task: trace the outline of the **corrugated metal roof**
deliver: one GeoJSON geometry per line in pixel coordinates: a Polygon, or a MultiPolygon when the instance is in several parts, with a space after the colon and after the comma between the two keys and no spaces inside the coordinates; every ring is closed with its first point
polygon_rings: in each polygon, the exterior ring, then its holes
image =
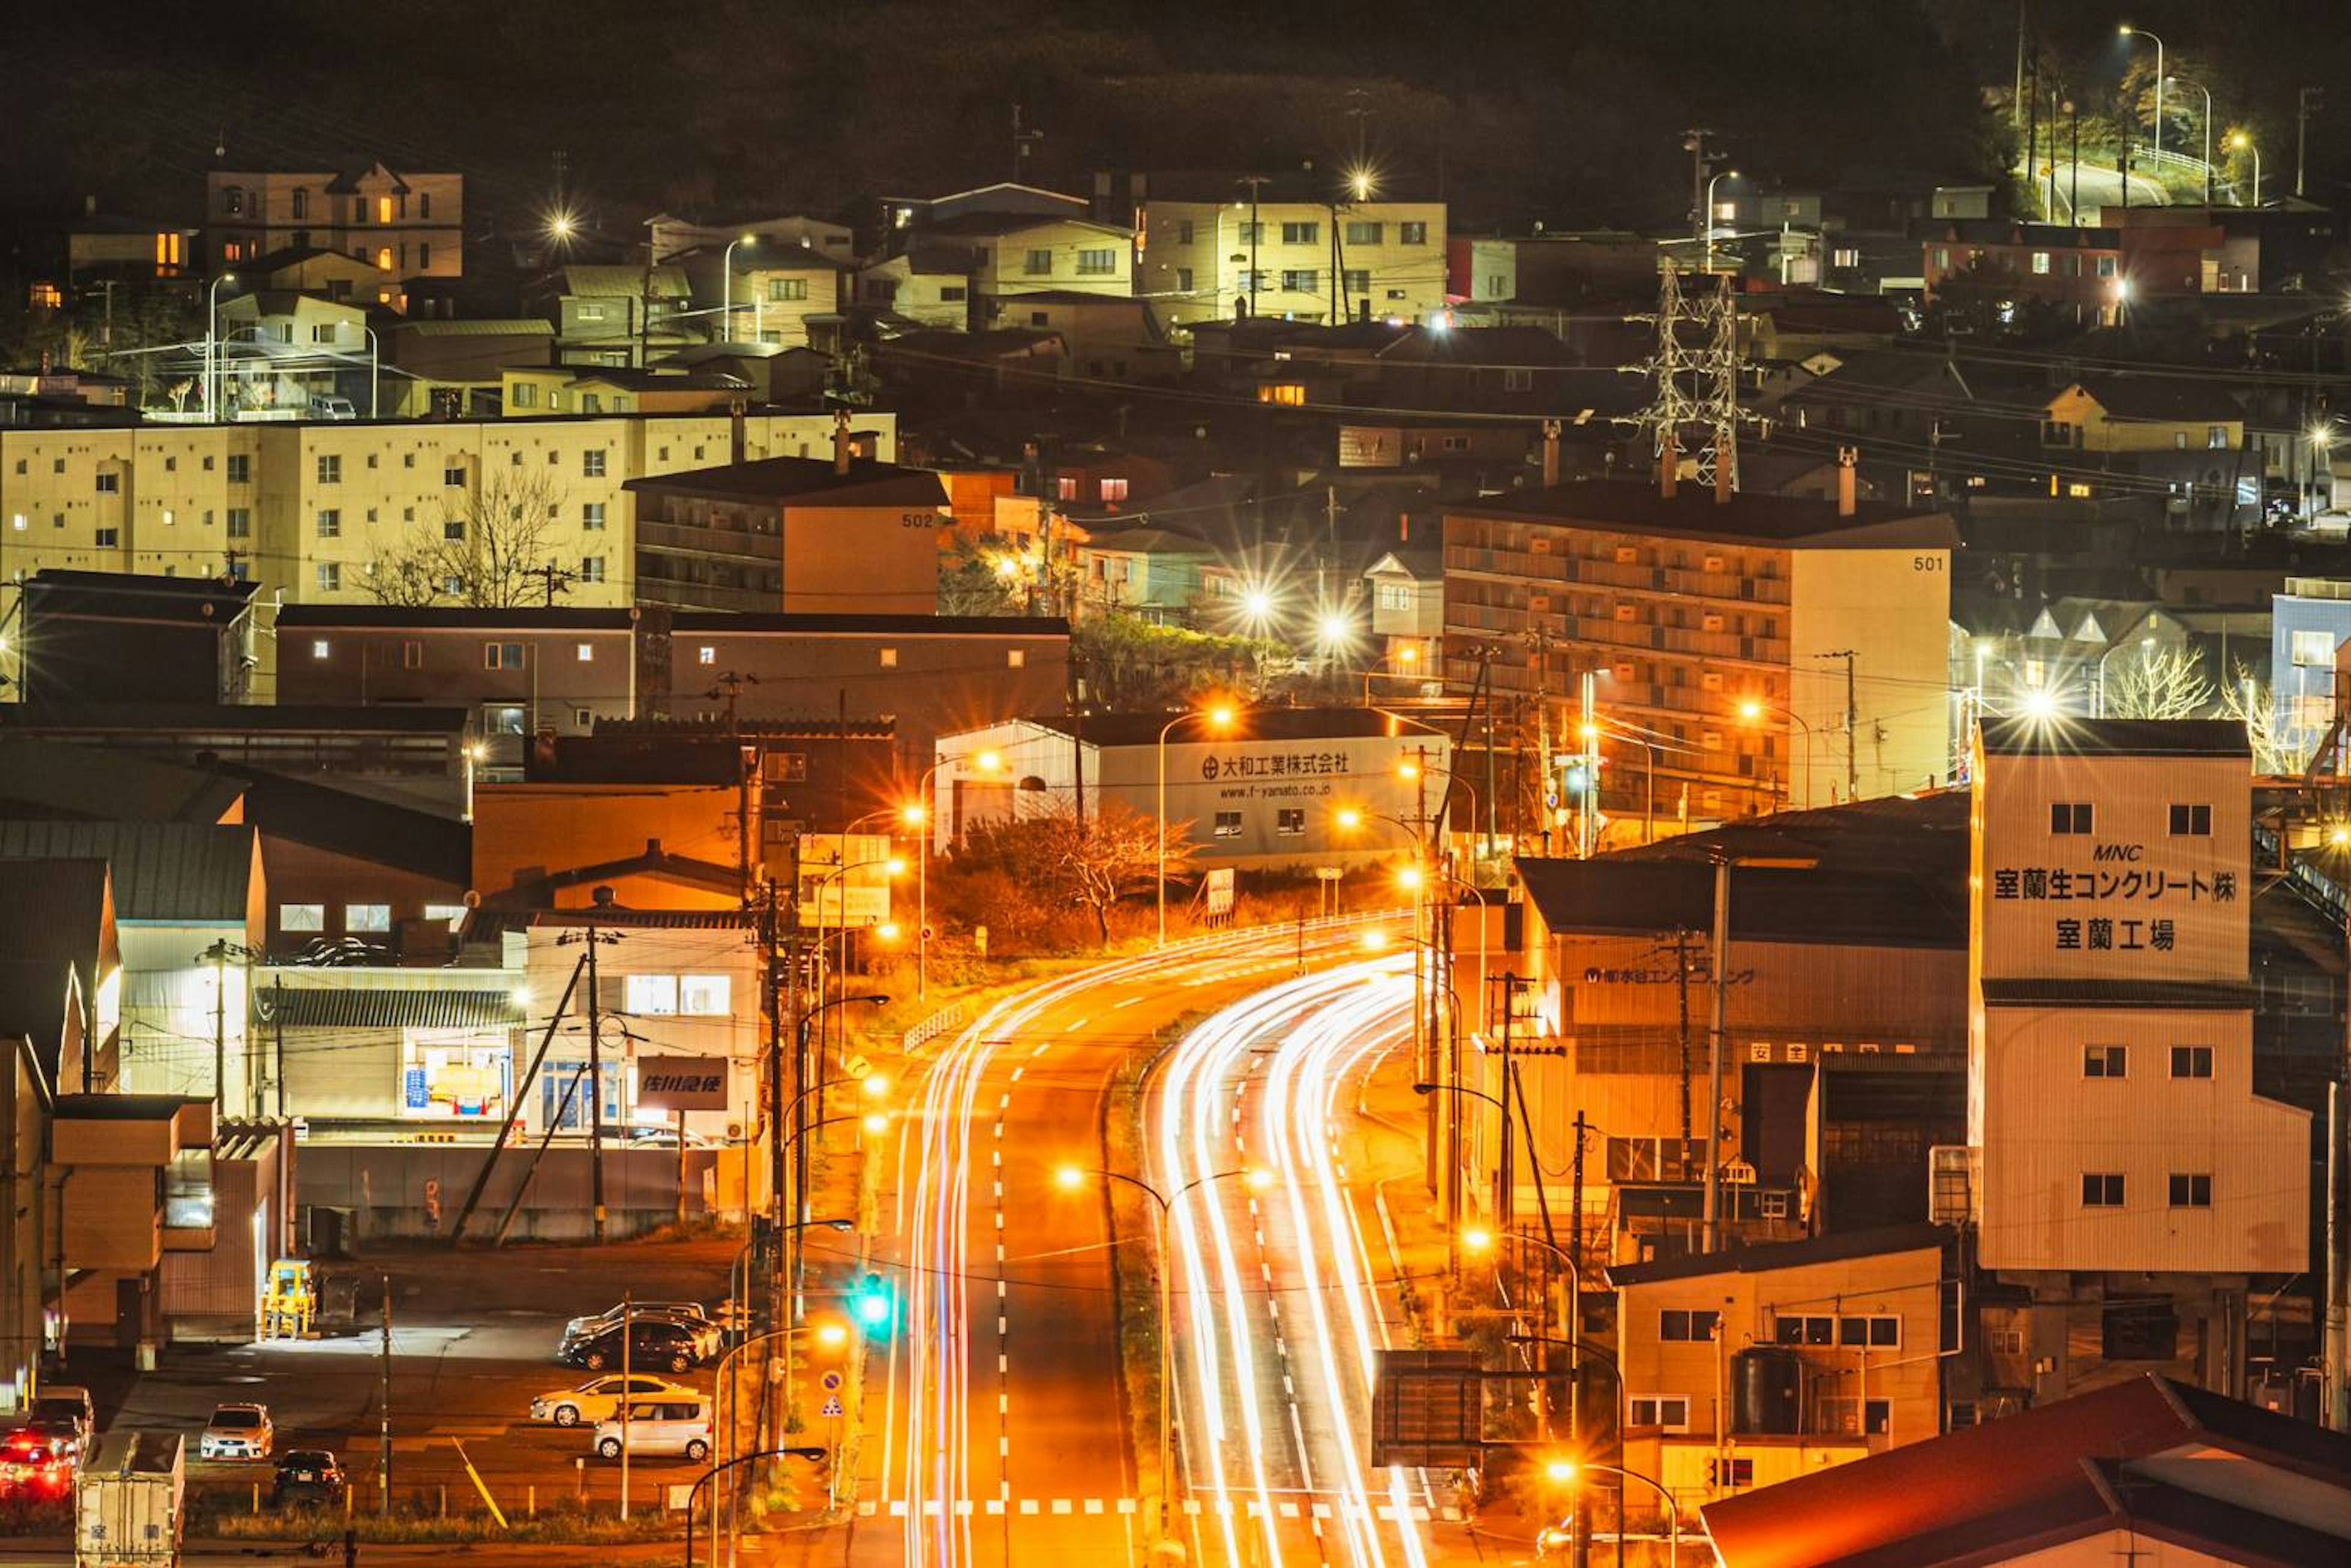
{"type": "Polygon", "coordinates": [[[511,1027],[524,1022],[523,1011],[510,992],[496,990],[383,989],[300,988],[258,985],[252,990],[256,1022],[290,1028],[394,1029],[511,1027]]]}
{"type": "Polygon", "coordinates": [[[100,820],[140,820],[216,824],[236,804],[245,789],[241,781],[104,748],[101,744],[78,745],[18,733],[0,734],[0,800],[100,820]]]}
{"type": "Polygon", "coordinates": [[[242,923],[246,918],[255,859],[255,832],[251,827],[142,821],[0,821],[0,857],[99,859],[109,862],[119,920],[242,923]]]}
{"type": "Polygon", "coordinates": [[[430,319],[406,323],[392,329],[394,333],[434,338],[450,337],[553,336],[553,325],[544,319],[430,319]]]}

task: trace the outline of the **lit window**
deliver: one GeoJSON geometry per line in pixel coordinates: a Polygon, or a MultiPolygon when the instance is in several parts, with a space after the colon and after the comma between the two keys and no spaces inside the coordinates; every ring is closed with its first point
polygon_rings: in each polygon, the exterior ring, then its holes
{"type": "Polygon", "coordinates": [[[576,656],[578,661],[581,663],[592,662],[594,654],[592,643],[583,642],[576,644],[576,656]]]}
{"type": "Polygon", "coordinates": [[[1013,649],[1007,652],[1007,668],[1019,669],[1025,667],[1026,649],[1013,649]]]}
{"type": "Polygon", "coordinates": [[[345,906],[344,927],[347,932],[388,932],[391,927],[391,911],[388,904],[350,904],[345,906]]]}
{"type": "Polygon", "coordinates": [[[1129,481],[1123,477],[1105,477],[1099,481],[1100,498],[1105,502],[1123,501],[1128,497],[1129,481]]]}
{"type": "Polygon", "coordinates": [[[324,931],[325,907],[323,904],[280,904],[278,910],[278,925],[281,931],[315,933],[324,931]]]}
{"type": "Polygon", "coordinates": [[[393,254],[390,247],[378,247],[375,264],[380,270],[387,272],[393,269],[393,254]]]}
{"type": "Polygon", "coordinates": [[[624,1006],[629,1013],[643,1016],[664,1016],[676,1014],[678,1008],[678,984],[676,977],[669,975],[632,975],[625,977],[624,1006]]]}
{"type": "Polygon", "coordinates": [[[312,659],[322,661],[330,657],[330,643],[325,639],[314,639],[311,645],[312,659]]]}
{"type": "Polygon", "coordinates": [[[709,1017],[725,1017],[730,1012],[730,977],[725,975],[687,975],[678,977],[678,1012],[686,1016],[709,1017]]]}
{"type": "Polygon", "coordinates": [[[893,647],[885,647],[879,650],[879,664],[882,669],[896,669],[898,663],[898,651],[893,647]]]}
{"type": "Polygon", "coordinates": [[[443,921],[453,931],[457,930],[468,912],[463,904],[428,904],[423,906],[423,918],[428,921],[443,921]]]}
{"type": "Polygon", "coordinates": [[[2335,639],[2332,632],[2322,630],[2295,630],[2291,634],[2291,658],[2295,666],[2330,668],[2335,661],[2335,639]]]}
{"type": "Polygon", "coordinates": [[[2035,252],[2032,254],[2031,266],[2033,275],[2047,276],[2052,272],[2052,258],[2049,252],[2035,252]]]}
{"type": "Polygon", "coordinates": [[[322,591],[339,591],[340,585],[340,568],[339,563],[325,562],[317,564],[316,580],[318,588],[322,591]]]}

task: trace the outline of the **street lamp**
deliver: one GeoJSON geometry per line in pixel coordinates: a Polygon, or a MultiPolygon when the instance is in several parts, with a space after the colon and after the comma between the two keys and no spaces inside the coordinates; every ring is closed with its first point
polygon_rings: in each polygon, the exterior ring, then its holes
{"type": "Polygon", "coordinates": [[[1718,172],[1708,180],[1705,192],[1704,255],[1703,270],[1710,273],[1714,264],[1715,247],[1714,244],[1717,210],[1714,200],[1715,185],[1724,180],[1738,180],[1740,176],[1736,169],[1718,172]]]}
{"type": "Polygon", "coordinates": [[[2135,28],[2131,24],[2124,24],[2118,29],[2119,35],[2126,38],[2136,37],[2144,37],[2155,43],[2157,53],[2153,132],[2153,149],[2156,160],[2159,163],[2162,149],[2161,138],[2163,119],[2164,44],[2158,36],[2143,28],[2135,28]]]}
{"type": "Polygon", "coordinates": [[[908,827],[921,830],[916,862],[918,881],[917,1000],[926,998],[927,945],[930,934],[927,914],[927,862],[934,848],[935,803],[935,776],[941,768],[969,761],[975,772],[989,777],[1005,768],[1001,754],[989,748],[938,759],[919,777],[914,800],[900,809],[901,821],[908,827]]]}
{"type": "Polygon", "coordinates": [[[1167,1533],[1176,1475],[1172,1454],[1171,1412],[1176,1395],[1174,1370],[1174,1337],[1170,1281],[1175,1268],[1167,1235],[1173,1206],[1195,1189],[1211,1182],[1238,1176],[1254,1191],[1268,1191],[1274,1184],[1273,1173],[1262,1167],[1241,1167],[1205,1173],[1165,1195],[1142,1177],[1098,1167],[1064,1165],[1057,1167],[1053,1178],[1061,1190],[1073,1192],[1082,1188],[1089,1176],[1130,1185],[1149,1197],[1156,1204],[1155,1230],[1160,1259],[1158,1298],[1159,1336],[1161,1343],[1160,1450],[1161,1480],[1160,1527],[1163,1537],[1167,1533]]]}
{"type": "Polygon", "coordinates": [[[746,234],[726,245],[722,256],[722,341],[730,342],[734,340],[733,326],[736,306],[731,288],[731,253],[739,246],[757,246],[758,235],[746,234]]]}
{"type": "Polygon", "coordinates": [[[1219,704],[1204,710],[1188,710],[1171,718],[1158,732],[1156,746],[1156,823],[1157,946],[1164,948],[1166,939],[1166,835],[1167,830],[1165,758],[1168,735],[1177,726],[1188,720],[1198,720],[1212,733],[1221,733],[1232,727],[1239,714],[1230,704],[1219,704]]]}
{"type": "Polygon", "coordinates": [[[208,290],[207,329],[204,366],[204,413],[207,423],[216,420],[216,374],[218,289],[222,284],[235,281],[235,272],[225,272],[212,281],[208,290]]]}
{"type": "Polygon", "coordinates": [[[2211,160],[2211,123],[2213,111],[2212,99],[2210,89],[2191,78],[2173,77],[2171,80],[2181,81],[2197,88],[2202,94],[2204,101],[2203,130],[2203,161],[2205,169],[2206,207],[2210,207],[2214,201],[2214,171],[2211,160]]]}
{"type": "Polygon", "coordinates": [[[1756,725],[1768,714],[1775,714],[1787,718],[1797,726],[1804,739],[1804,781],[1807,810],[1814,805],[1812,795],[1813,736],[1810,725],[1789,706],[1751,697],[1740,700],[1737,707],[1738,716],[1744,723],[1756,725]]]}
{"type": "MultiPolygon", "coordinates": [[[[1582,1472],[1591,1471],[1614,1475],[1620,1478],[1641,1482],[1656,1492],[1665,1503],[1669,1529],[1669,1562],[1678,1563],[1678,1510],[1671,1492],[1656,1479],[1624,1468],[1584,1460],[1559,1458],[1546,1464],[1546,1477],[1556,1484],[1572,1487],[1579,1486],[1582,1472]]],[[[1539,1539],[1545,1544],[1560,1544],[1560,1531],[1548,1528],[1539,1539]]]]}
{"type": "Polygon", "coordinates": [[[2260,150],[2248,132],[2241,129],[2231,133],[2224,142],[2224,147],[2235,151],[2251,152],[2254,163],[2253,197],[2252,204],[2256,207],[2261,206],[2262,164],[2260,150]]]}
{"type": "MultiPolygon", "coordinates": [[[[1642,747],[1645,776],[1645,808],[1643,844],[1654,843],[1656,761],[1662,747],[1632,729],[1612,724],[1604,719],[1596,719],[1578,731],[1581,738],[1593,742],[1604,736],[1632,743],[1642,747]]],[[[1597,778],[1587,781],[1587,787],[1596,792],[1599,786],[1597,778]]]]}

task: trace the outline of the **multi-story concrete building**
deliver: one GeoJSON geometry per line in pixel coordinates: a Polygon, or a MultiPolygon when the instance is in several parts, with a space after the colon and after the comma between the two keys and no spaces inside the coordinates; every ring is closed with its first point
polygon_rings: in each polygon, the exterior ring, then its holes
{"type": "MultiPolygon", "coordinates": [[[[1615,481],[1576,482],[1447,507],[1444,676],[1461,693],[1486,683],[1535,730],[1534,703],[1549,703],[1549,734],[1568,735],[1583,675],[1597,676],[1595,716],[1656,747],[1652,768],[1658,817],[1696,821],[1897,792],[1946,779],[1953,773],[1947,698],[1950,551],[1959,542],[1952,520],[1938,511],[1853,499],[1850,469],[1839,501],[1684,488],[1615,481]]],[[[1614,820],[1644,812],[1641,758],[1604,740],[1603,810],[1614,820]]]]}
{"type": "Polygon", "coordinates": [[[1945,1255],[1955,1232],[1943,1226],[1910,1225],[1613,1266],[1606,1272],[1617,1293],[1618,1362],[1625,1393],[1624,1434],[1627,1445],[1656,1448],[1655,1474],[1686,1508],[1939,1434],[1945,1429],[1940,1371],[1947,1317],[1960,1298],[1955,1270],[1945,1255]]]}
{"type": "Polygon", "coordinates": [[[925,614],[936,609],[939,535],[951,523],[944,484],[930,472],[852,457],[845,424],[837,434],[835,459],[771,457],[629,481],[640,502],[638,591],[643,601],[681,608],[837,613],[925,614]]]}
{"type": "Polygon", "coordinates": [[[2259,1301],[2309,1266],[2310,1114],[2254,1092],[2248,936],[2252,889],[2250,758],[2241,727],[2225,721],[2000,721],[1982,724],[1974,747],[1970,1135],[1963,1166],[1944,1150],[1938,1178],[1957,1187],[1943,1207],[1974,1218],[1980,1260],[2006,1288],[2017,1375],[2036,1402],[2153,1364],[2226,1394],[2242,1389],[2248,1344],[2260,1340],[2259,1301]]]}
{"type": "Polygon", "coordinates": [[[2351,580],[2289,577],[2283,592],[2273,597],[2271,664],[2275,730],[2283,747],[2297,761],[2326,733],[2335,713],[2340,648],[2351,639],[2351,580]]]}
{"type": "MultiPolygon", "coordinates": [[[[629,480],[727,462],[830,452],[835,421],[820,414],[703,415],[574,417],[436,423],[326,422],[0,430],[0,618],[12,612],[14,582],[47,568],[171,576],[223,575],[255,582],[283,602],[369,604],[371,570],[420,534],[436,538],[490,486],[543,484],[551,510],[539,545],[565,604],[624,608],[634,597],[635,501],[629,480]]],[[[863,450],[885,461],[895,455],[895,415],[862,414],[857,434],[863,450]]],[[[276,660],[264,637],[260,690],[276,660]]]]}
{"type": "MultiPolygon", "coordinates": [[[[1135,292],[1152,298],[1171,329],[1203,319],[1230,319],[1240,314],[1332,322],[1374,319],[1426,321],[1445,310],[1447,294],[1447,218],[1444,203],[1384,199],[1370,190],[1303,176],[1255,177],[1236,173],[1136,173],[1126,180],[1122,214],[1131,210],[1135,239],[1135,292]]],[[[1096,208],[1106,213],[1114,199],[1105,183],[1096,208]]]]}
{"type": "Polygon", "coordinates": [[[362,167],[304,171],[207,171],[204,220],[211,271],[227,270],[282,250],[316,247],[352,256],[393,279],[458,277],[464,271],[464,175],[455,173],[401,174],[378,161],[362,167]]]}

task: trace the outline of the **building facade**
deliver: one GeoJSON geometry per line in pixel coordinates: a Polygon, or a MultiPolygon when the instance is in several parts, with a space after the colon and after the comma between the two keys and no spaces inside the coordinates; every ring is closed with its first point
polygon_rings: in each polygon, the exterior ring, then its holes
{"type": "Polygon", "coordinates": [[[1969,1134],[1964,1184],[1981,1263],[2007,1286],[2022,1393],[2036,1401],[2115,1378],[2116,1365],[2164,1369],[2227,1394],[2241,1390],[2258,1296],[2304,1270],[2309,1260],[2310,1114],[2254,1092],[2248,936],[2252,885],[2250,759],[2241,727],[2220,721],[1987,721],[1976,742],[1970,888],[1972,931],[1969,1134]]]}
{"type": "Polygon", "coordinates": [[[1151,298],[1172,329],[1202,320],[1231,320],[1240,314],[1333,323],[1356,320],[1426,321],[1441,315],[1447,304],[1447,217],[1442,202],[1391,201],[1343,189],[1325,193],[1290,188],[1301,182],[1138,175],[1134,180],[1137,293],[1151,298]]]}
{"type": "Polygon", "coordinates": [[[306,171],[213,170],[206,172],[205,220],[210,271],[228,271],[278,251],[313,247],[350,255],[392,278],[458,277],[464,273],[465,180],[458,173],[402,174],[377,162],[364,167],[306,171]]]}
{"type": "MultiPolygon", "coordinates": [[[[1540,701],[1553,737],[1570,734],[1582,676],[1596,676],[1595,715],[1649,740],[1657,814],[1691,822],[1908,790],[1951,776],[1951,716],[1946,702],[1950,555],[1959,537],[1948,516],[1896,505],[1698,491],[1669,481],[1654,487],[1616,480],[1576,483],[1446,508],[1444,674],[1450,690],[1467,693],[1485,679],[1533,735],[1540,701]]],[[[1644,817],[1649,783],[1635,747],[1603,738],[1602,808],[1618,823],[1644,817]]]]}

